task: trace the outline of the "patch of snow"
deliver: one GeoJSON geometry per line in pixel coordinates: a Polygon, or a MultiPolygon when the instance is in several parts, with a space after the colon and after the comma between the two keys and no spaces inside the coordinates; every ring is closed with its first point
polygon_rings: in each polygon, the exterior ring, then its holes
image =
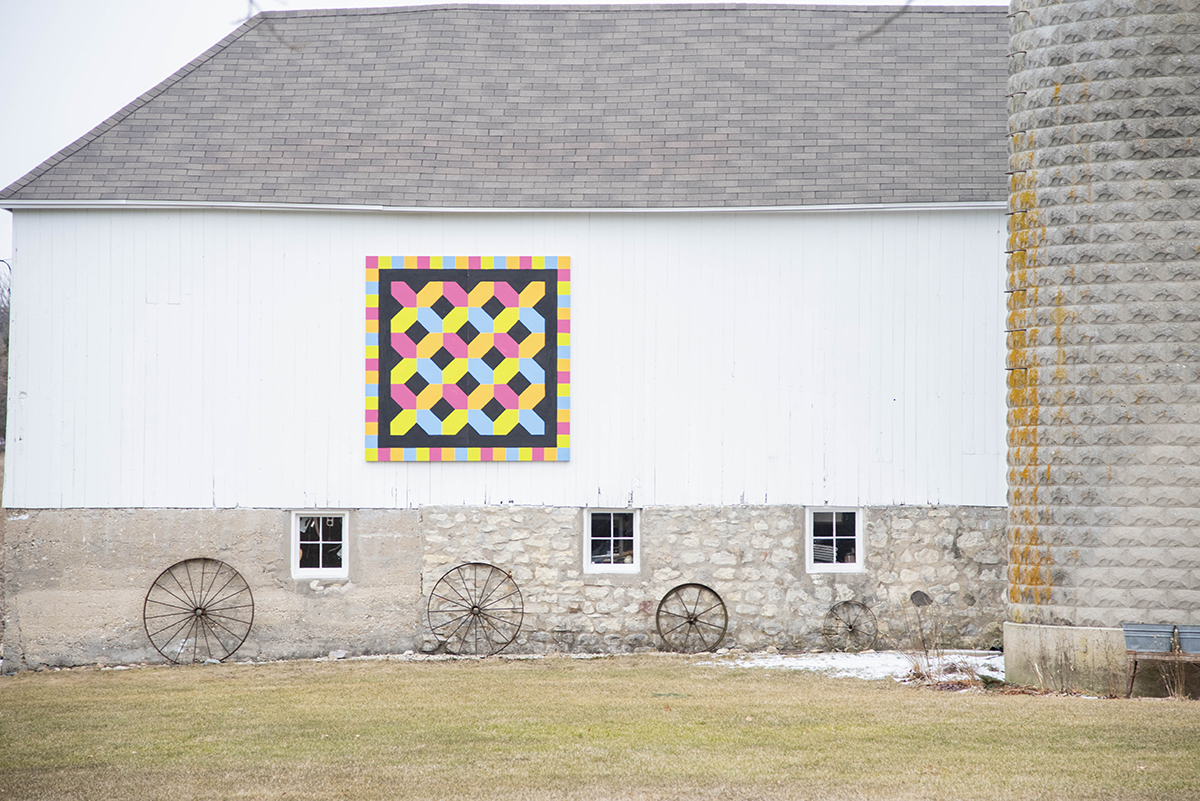
{"type": "Polygon", "coordinates": [[[910,653],[893,651],[850,653],[761,654],[749,653],[720,658],[706,663],[734,668],[761,668],[817,671],[834,677],[873,680],[890,678],[902,679],[908,676],[918,664],[932,663],[928,672],[936,672],[948,677],[959,674],[955,667],[961,665],[973,670],[976,674],[1003,681],[1004,677],[1003,653],[984,651],[940,651],[940,660],[910,653]]]}

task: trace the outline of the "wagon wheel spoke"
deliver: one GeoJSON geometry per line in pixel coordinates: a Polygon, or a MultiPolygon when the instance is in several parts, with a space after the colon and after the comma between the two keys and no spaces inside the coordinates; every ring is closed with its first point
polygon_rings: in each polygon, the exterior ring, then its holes
{"type": "Polygon", "coordinates": [[[712,630],[723,632],[725,628],[724,624],[718,624],[707,620],[697,619],[694,624],[697,628],[706,627],[712,630]]]}
{"type": "Polygon", "coordinates": [[[215,610],[210,608],[208,616],[211,618],[220,618],[232,621],[245,621],[243,616],[236,614],[231,614],[236,610],[249,610],[253,607],[248,604],[240,604],[238,605],[225,607],[215,610]]]}
{"type": "Polygon", "coordinates": [[[706,632],[699,624],[694,627],[694,633],[700,640],[703,646],[702,650],[710,650],[715,644],[716,640],[710,641],[710,636],[716,634],[716,631],[710,631],[706,632]]]}
{"type": "Polygon", "coordinates": [[[169,605],[166,601],[160,599],[164,597],[173,598],[179,602],[179,608],[193,609],[194,605],[186,596],[177,594],[165,586],[160,586],[158,589],[158,597],[152,599],[148,594],[147,598],[148,602],[169,605]]]}
{"type": "Polygon", "coordinates": [[[159,629],[149,635],[153,641],[156,637],[169,629],[174,629],[175,631],[161,638],[163,642],[170,642],[185,627],[191,625],[193,619],[190,614],[186,617],[181,618],[177,616],[173,616],[170,622],[166,625],[159,629]]]}
{"type": "Polygon", "coordinates": [[[446,598],[447,601],[453,603],[460,603],[469,606],[473,603],[473,599],[468,594],[464,594],[463,590],[468,590],[465,579],[461,574],[456,574],[455,579],[443,579],[444,583],[439,583],[438,587],[443,587],[443,591],[452,592],[455,598],[446,598]],[[462,590],[459,589],[461,584],[462,590]]]}
{"type": "Polygon", "coordinates": [[[656,623],[659,634],[667,648],[684,653],[694,653],[716,649],[727,631],[727,613],[724,603],[716,592],[703,585],[690,583],[673,588],[661,599],[656,615],[656,623]]]}
{"type": "MultiPolygon", "coordinates": [[[[507,579],[507,575],[501,571],[495,570],[485,575],[482,589],[477,597],[479,604],[489,604],[493,602],[492,597],[495,592],[500,591],[505,587],[505,579],[507,579]],[[496,584],[492,583],[495,578],[496,584]]],[[[475,577],[478,578],[478,570],[475,577]]]]}
{"type": "Polygon", "coordinates": [[[181,561],[164,570],[150,587],[143,606],[143,623],[147,636],[156,650],[171,662],[225,660],[239,649],[246,639],[253,624],[253,597],[248,585],[235,569],[220,561],[202,558],[181,561]]]}
{"type": "Polygon", "coordinates": [[[457,582],[461,585],[461,589],[456,584],[455,589],[465,593],[463,597],[467,603],[475,603],[478,599],[478,571],[474,570],[468,570],[460,567],[457,571],[457,582]]]}
{"type": "Polygon", "coordinates": [[[202,620],[207,629],[213,632],[214,636],[220,637],[219,632],[226,632],[231,638],[235,639],[239,636],[235,626],[243,621],[239,619],[231,618],[222,621],[221,616],[216,616],[211,614],[202,620]]]}
{"type": "MultiPolygon", "coordinates": [[[[222,586],[218,591],[206,593],[202,604],[210,608],[230,598],[235,597],[245,591],[242,587],[236,586],[232,587],[227,595],[221,595],[240,576],[232,575],[222,586]]],[[[210,587],[215,585],[215,580],[210,587]]]]}
{"type": "Polygon", "coordinates": [[[659,621],[660,625],[659,631],[661,636],[665,639],[670,639],[669,636],[670,635],[682,628],[689,625],[688,621],[684,617],[680,622],[664,631],[661,626],[661,620],[659,621]]]}
{"type": "Polygon", "coordinates": [[[468,563],[451,569],[435,584],[426,607],[430,630],[450,654],[491,655],[504,649],[517,637],[523,618],[523,604],[519,589],[508,573],[492,565],[481,563],[468,563]]]}
{"type": "Polygon", "coordinates": [[[482,615],[478,621],[478,625],[490,645],[497,646],[504,644],[511,640],[511,636],[502,631],[502,626],[507,625],[505,622],[487,615],[482,615]]]}
{"type": "Polygon", "coordinates": [[[203,604],[210,612],[215,611],[224,611],[248,608],[252,606],[247,595],[248,589],[244,589],[232,590],[227,594],[215,600],[203,604]]]}
{"type": "Polygon", "coordinates": [[[711,612],[719,608],[723,609],[723,603],[717,603],[709,606],[709,607],[702,611],[694,613],[698,620],[702,620],[711,612]]]}
{"type": "Polygon", "coordinates": [[[473,618],[468,612],[434,628],[435,635],[444,640],[449,641],[458,638],[460,631],[465,627],[469,627],[473,618]],[[452,626],[451,630],[445,634],[445,628],[452,626]]]}
{"type": "Polygon", "coordinates": [[[435,635],[440,637],[443,630],[456,623],[469,617],[469,612],[465,612],[458,616],[450,618],[442,622],[435,624],[431,624],[431,627],[434,631],[435,635]]]}
{"type": "MultiPolygon", "coordinates": [[[[186,610],[190,612],[192,607],[181,604],[170,604],[160,601],[149,601],[157,606],[161,606],[167,609],[182,610],[186,610]]],[[[157,615],[147,615],[147,617],[162,617],[177,614],[177,612],[171,612],[165,611],[157,615]]]]}

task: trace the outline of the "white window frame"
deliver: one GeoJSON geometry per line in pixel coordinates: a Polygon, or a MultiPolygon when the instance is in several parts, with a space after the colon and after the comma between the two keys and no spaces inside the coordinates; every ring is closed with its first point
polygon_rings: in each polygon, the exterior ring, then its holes
{"type": "Polygon", "coordinates": [[[349,515],[345,510],[308,509],[306,510],[293,510],[291,514],[290,549],[290,564],[292,579],[345,579],[349,577],[349,515]],[[342,551],[341,566],[334,568],[300,568],[300,519],[308,517],[339,517],[342,522],[342,551]]]}
{"type": "Polygon", "coordinates": [[[865,557],[864,516],[862,508],[822,506],[818,507],[806,507],[805,530],[805,548],[806,573],[850,573],[863,572],[865,568],[865,557]],[[855,517],[855,562],[814,562],[814,514],[825,514],[827,513],[853,513],[855,517]]]}
{"type": "Polygon", "coordinates": [[[583,544],[582,548],[583,570],[584,574],[635,574],[641,571],[640,558],[641,543],[640,532],[640,509],[616,509],[598,508],[596,509],[585,509],[583,517],[583,544]],[[592,517],[596,514],[632,514],[633,543],[631,563],[621,563],[609,564],[592,562],[592,517]]]}

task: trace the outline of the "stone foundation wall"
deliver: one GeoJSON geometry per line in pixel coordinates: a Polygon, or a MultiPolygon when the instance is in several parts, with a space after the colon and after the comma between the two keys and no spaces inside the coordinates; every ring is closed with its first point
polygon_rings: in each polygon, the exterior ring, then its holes
{"type": "Polygon", "coordinates": [[[337,648],[359,653],[412,649],[420,626],[419,513],[415,511],[354,512],[349,545],[351,579],[343,582],[299,581],[290,578],[290,515],[287,510],[221,510],[9,510],[6,514],[4,671],[48,665],[166,661],[151,647],[141,621],[146,592],[162,571],[179,560],[197,557],[217,558],[238,570],[251,588],[255,604],[253,629],[234,659],[261,659],[319,656],[337,648]]]}
{"type": "Polygon", "coordinates": [[[512,652],[624,652],[661,647],[653,619],[660,598],[675,585],[688,582],[704,583],[721,594],[729,613],[728,647],[795,649],[824,648],[820,625],[833,602],[855,599],[869,605],[878,619],[878,648],[904,647],[916,618],[908,596],[921,589],[935,600],[921,615],[926,630],[936,620],[946,646],[994,647],[1000,645],[1005,591],[1004,509],[976,507],[891,507],[865,509],[866,570],[860,573],[806,574],[803,506],[654,507],[641,510],[641,571],[633,575],[583,573],[583,509],[502,505],[485,507],[428,507],[418,510],[354,510],[349,513],[349,580],[296,581],[289,571],[290,516],[288,510],[9,510],[6,522],[4,669],[56,665],[163,660],[150,646],[142,627],[142,604],[147,589],[162,570],[179,560],[201,556],[219,559],[241,571],[255,597],[255,626],[234,659],[313,657],[338,649],[357,654],[437,649],[424,617],[431,586],[449,569],[464,562],[485,561],[511,572],[523,595],[525,618],[512,652]]]}
{"type": "MultiPolygon", "coordinates": [[[[663,595],[681,583],[698,582],[720,593],[730,615],[726,645],[758,650],[772,646],[785,650],[824,648],[820,627],[829,608],[838,601],[857,600],[869,606],[878,619],[878,648],[903,647],[917,618],[908,600],[913,590],[924,590],[935,602],[922,614],[927,629],[936,618],[945,645],[985,647],[1000,646],[1005,590],[1004,509],[972,507],[895,507],[866,509],[866,570],[861,573],[805,573],[803,506],[653,507],[641,511],[641,572],[636,575],[583,573],[582,566],[583,509],[502,507],[423,509],[424,585],[429,588],[445,571],[463,562],[485,561],[510,570],[524,597],[526,621],[515,647],[536,653],[555,650],[617,652],[659,647],[654,614],[663,595]]],[[[422,647],[430,650],[437,643],[426,634],[422,647]]]]}

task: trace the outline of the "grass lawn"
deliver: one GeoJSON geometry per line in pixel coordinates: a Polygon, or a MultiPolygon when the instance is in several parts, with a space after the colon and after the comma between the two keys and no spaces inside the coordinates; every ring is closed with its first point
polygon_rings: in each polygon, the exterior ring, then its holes
{"type": "Polygon", "coordinates": [[[652,655],[623,658],[454,661],[339,661],[28,673],[0,679],[0,799],[113,798],[736,799],[1200,799],[1200,703],[1157,699],[1105,700],[1073,697],[941,692],[884,681],[836,679],[806,672],[705,666],[703,658],[652,655]]]}

